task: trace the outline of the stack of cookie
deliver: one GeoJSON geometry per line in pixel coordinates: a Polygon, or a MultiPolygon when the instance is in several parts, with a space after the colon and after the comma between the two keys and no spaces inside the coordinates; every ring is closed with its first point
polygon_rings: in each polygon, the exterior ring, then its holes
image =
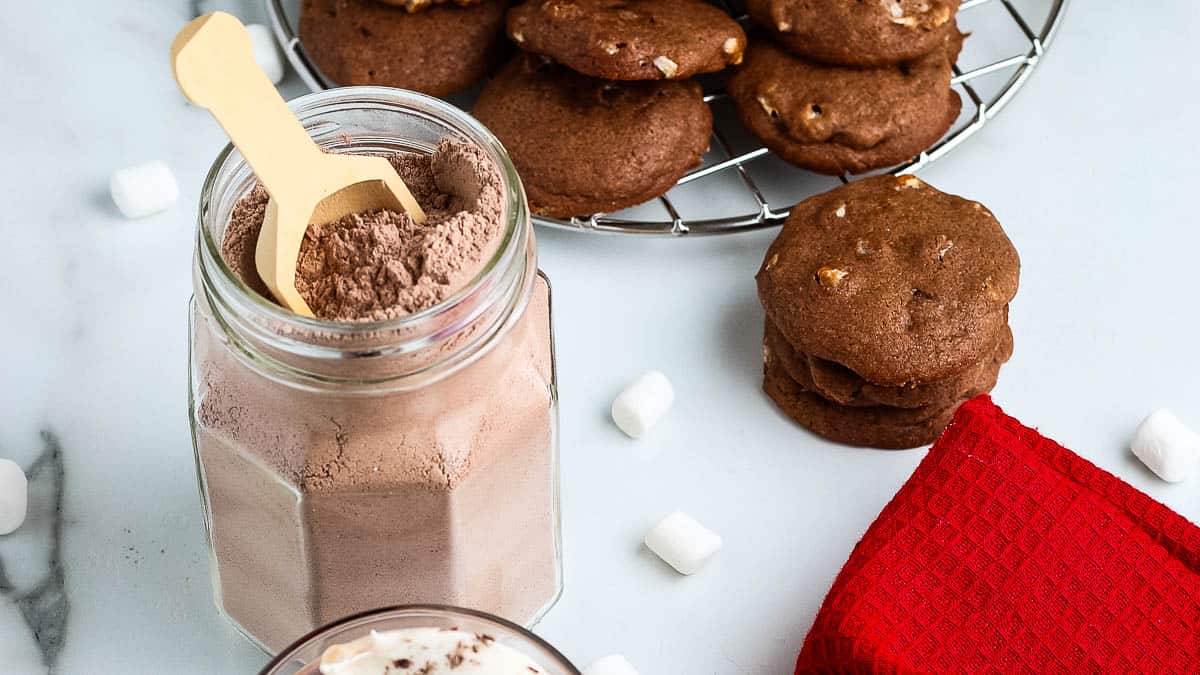
{"type": "Polygon", "coordinates": [[[951,73],[964,39],[954,22],[960,0],[746,0],[747,10],[763,30],[753,37],[743,65],[729,83],[730,96],[744,125],[768,148],[791,163],[823,174],[859,173],[908,161],[933,144],[953,125],[961,109],[961,99],[950,87],[951,73]]]}
{"type": "Polygon", "coordinates": [[[798,203],[765,257],[757,277],[759,295],[767,316],[763,350],[765,391],[786,414],[819,435],[847,444],[886,448],[910,448],[933,442],[961,402],[993,388],[1001,365],[1009,359],[1014,345],[1008,323],[1008,304],[1018,290],[1019,256],[993,214],[979,203],[942,193],[912,176],[879,176],[858,181],[798,203]]]}
{"type": "Polygon", "coordinates": [[[741,61],[746,43],[744,31],[728,14],[700,0],[530,0],[509,10],[506,33],[524,51],[486,86],[472,111],[505,144],[521,176],[533,211],[544,216],[567,217],[614,211],[638,204],[667,192],[686,171],[698,165],[709,144],[713,117],[693,76],[718,71],[741,61]]]}
{"type": "Polygon", "coordinates": [[[307,52],[325,76],[338,85],[379,85],[409,89],[436,96],[445,96],[465,89],[485,78],[503,58],[509,48],[502,29],[508,0],[301,0],[299,34],[307,52]]]}

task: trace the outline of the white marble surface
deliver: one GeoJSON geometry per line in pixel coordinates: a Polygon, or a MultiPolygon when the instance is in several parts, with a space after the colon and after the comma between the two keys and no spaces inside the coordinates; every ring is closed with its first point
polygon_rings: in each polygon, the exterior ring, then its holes
{"type": "MultiPolygon", "coordinates": [[[[217,616],[211,597],[196,481],[185,416],[186,308],[197,192],[223,136],[205,113],[182,102],[168,72],[166,54],[172,35],[193,13],[189,1],[13,2],[0,25],[0,117],[7,141],[0,173],[6,215],[0,220],[0,454],[34,470],[30,518],[22,530],[0,540],[0,672],[252,673],[267,659],[217,616]],[[134,223],[119,219],[105,192],[112,168],[160,157],[176,170],[184,195],[175,210],[134,223]]],[[[921,451],[891,453],[833,447],[795,428],[758,392],[760,319],[752,277],[771,233],[709,240],[638,241],[543,232],[540,261],[555,283],[562,417],[566,593],[538,630],[580,664],[612,651],[624,652],[646,675],[786,673],[825,590],[859,535],[923,456],[921,451]],[[724,535],[726,547],[702,574],[680,579],[638,545],[647,526],[679,507],[724,535]],[[677,409],[647,438],[632,444],[606,421],[606,406],[628,377],[653,366],[671,374],[679,391],[677,409]]],[[[998,214],[1023,256],[1022,288],[1011,314],[1017,349],[994,395],[1011,412],[1196,521],[1200,519],[1200,479],[1174,486],[1157,481],[1125,448],[1134,426],[1152,407],[1167,406],[1200,429],[1197,188],[1200,177],[1193,127],[1200,116],[1200,72],[1192,66],[1200,13],[1196,2],[1166,0],[1148,5],[1077,0],[1043,69],[996,123],[923,177],[940,187],[984,201],[998,214]]],[[[252,19],[258,6],[228,3],[252,19]]]]}

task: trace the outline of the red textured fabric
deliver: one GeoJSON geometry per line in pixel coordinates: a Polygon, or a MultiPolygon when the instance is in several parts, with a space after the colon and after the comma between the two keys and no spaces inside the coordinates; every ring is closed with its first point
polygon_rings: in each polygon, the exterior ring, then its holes
{"type": "Polygon", "coordinates": [[[1153,672],[1200,673],[1200,529],[1158,502],[1002,412],[986,395],[964,404],[946,431],[857,545],[826,598],[799,655],[796,673],[931,672],[1049,673],[1058,672],[1153,672]]]}

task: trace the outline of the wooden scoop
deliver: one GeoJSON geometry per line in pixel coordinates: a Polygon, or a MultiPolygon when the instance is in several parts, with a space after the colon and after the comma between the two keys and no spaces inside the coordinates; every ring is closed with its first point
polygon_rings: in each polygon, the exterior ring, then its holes
{"type": "Polygon", "coordinates": [[[426,216],[387,158],[325,153],[315,144],[254,60],[251,39],[244,26],[234,16],[217,11],[194,19],[178,33],[171,48],[172,65],[178,85],[190,101],[211,111],[271,197],[256,248],[256,269],[276,300],[300,315],[314,315],[295,287],[295,270],[303,238],[309,223],[328,223],[353,213],[384,209],[407,212],[419,224],[426,216]]]}

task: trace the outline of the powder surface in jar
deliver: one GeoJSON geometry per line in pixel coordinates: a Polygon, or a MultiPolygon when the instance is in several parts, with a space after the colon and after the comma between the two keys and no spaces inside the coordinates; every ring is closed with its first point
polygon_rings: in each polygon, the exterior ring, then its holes
{"type": "MultiPolygon", "coordinates": [[[[427,214],[426,222],[417,225],[408,214],[385,210],[354,214],[330,223],[310,225],[303,241],[297,265],[296,288],[318,318],[347,322],[388,320],[428,309],[465,287],[489,261],[501,239],[504,195],[499,169],[478,146],[445,137],[432,155],[396,154],[387,157],[427,214]]],[[[236,204],[223,240],[222,255],[235,273],[263,297],[272,297],[255,270],[254,255],[269,196],[259,185],[236,204]]]]}

